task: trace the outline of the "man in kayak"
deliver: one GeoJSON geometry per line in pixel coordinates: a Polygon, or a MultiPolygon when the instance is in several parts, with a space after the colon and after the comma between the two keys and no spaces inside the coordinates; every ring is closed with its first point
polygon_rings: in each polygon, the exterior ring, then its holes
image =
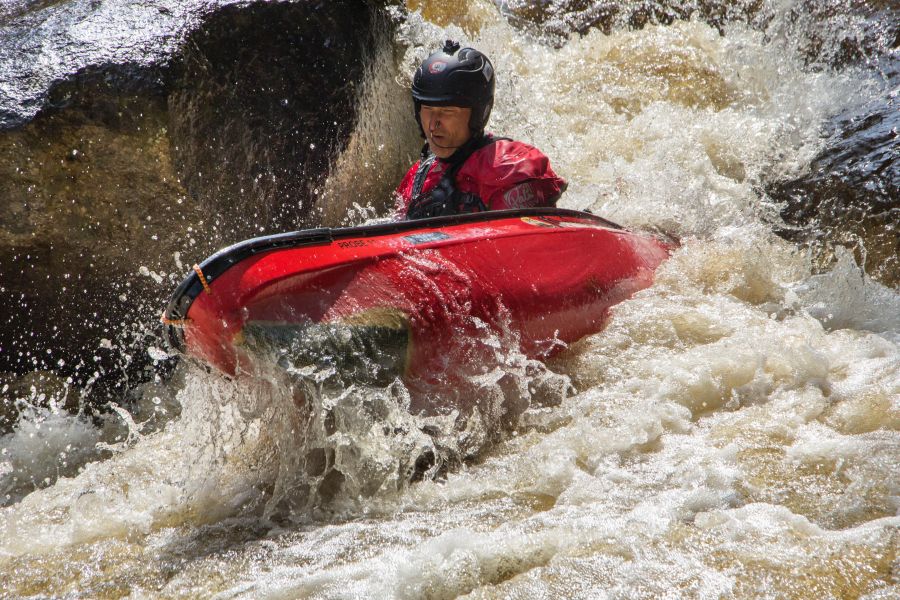
{"type": "Polygon", "coordinates": [[[489,210],[545,206],[554,206],[566,186],[566,182],[555,174],[544,154],[528,144],[494,136],[484,131],[493,105],[495,82],[493,66],[484,54],[471,48],[461,48],[458,43],[448,40],[442,49],[430,55],[417,70],[413,78],[412,91],[416,118],[422,135],[427,141],[423,148],[420,160],[413,165],[397,188],[397,219],[413,219],[489,210]]]}

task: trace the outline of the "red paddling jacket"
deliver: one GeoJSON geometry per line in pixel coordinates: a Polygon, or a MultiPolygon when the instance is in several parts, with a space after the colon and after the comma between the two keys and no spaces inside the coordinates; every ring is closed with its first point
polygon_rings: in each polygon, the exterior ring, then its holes
{"type": "Polygon", "coordinates": [[[395,192],[398,198],[396,217],[400,219],[410,219],[489,210],[544,206],[554,206],[567,184],[552,169],[546,156],[533,146],[504,138],[496,138],[489,134],[469,142],[445,160],[423,151],[423,157],[410,168],[395,192]]]}

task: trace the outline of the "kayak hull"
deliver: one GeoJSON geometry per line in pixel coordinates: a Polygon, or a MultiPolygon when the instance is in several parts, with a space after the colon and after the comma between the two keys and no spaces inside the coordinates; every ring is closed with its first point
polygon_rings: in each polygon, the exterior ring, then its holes
{"type": "MultiPolygon", "coordinates": [[[[438,384],[453,370],[483,371],[497,360],[497,345],[512,345],[529,358],[546,359],[571,343],[604,327],[611,307],[652,283],[654,270],[668,255],[672,246],[654,236],[631,232],[589,213],[556,209],[524,209],[429,219],[346,229],[319,229],[250,240],[225,249],[198,265],[174,294],[163,316],[171,340],[178,348],[231,376],[248,369],[247,350],[262,337],[283,345],[285,332],[294,332],[304,344],[335,348],[337,338],[350,340],[340,327],[377,334],[378,339],[391,340],[392,351],[403,354],[396,361],[376,359],[399,367],[404,380],[438,384]]],[[[373,345],[363,341],[357,343],[357,349],[373,345]]]]}

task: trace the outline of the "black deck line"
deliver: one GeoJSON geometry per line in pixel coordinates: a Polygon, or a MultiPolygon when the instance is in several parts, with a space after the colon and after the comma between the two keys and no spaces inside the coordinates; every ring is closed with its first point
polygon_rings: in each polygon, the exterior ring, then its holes
{"type": "MultiPolygon", "coordinates": [[[[481,212],[345,228],[319,228],[272,235],[249,239],[224,248],[213,254],[199,265],[207,282],[211,282],[220,276],[230,267],[253,255],[279,249],[328,244],[336,240],[352,237],[373,237],[417,230],[434,229],[453,225],[527,216],[557,216],[590,219],[610,228],[619,229],[624,227],[591,213],[559,208],[525,208],[518,209],[481,212]]],[[[192,270],[172,295],[164,313],[165,320],[176,321],[184,319],[193,301],[203,290],[203,284],[196,272],[192,270]]],[[[167,329],[169,343],[182,350],[183,345],[180,328],[168,324],[167,329]]]]}

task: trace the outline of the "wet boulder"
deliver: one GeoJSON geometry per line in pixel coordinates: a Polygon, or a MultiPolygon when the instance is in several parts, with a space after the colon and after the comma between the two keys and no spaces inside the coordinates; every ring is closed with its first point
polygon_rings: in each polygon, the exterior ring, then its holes
{"type": "Polygon", "coordinates": [[[895,95],[878,99],[861,109],[842,114],[830,123],[828,140],[808,171],[796,178],[771,185],[767,192],[783,205],[782,216],[790,227],[781,229],[782,236],[812,247],[819,262],[826,266],[833,257],[832,249],[838,245],[854,249],[858,261],[870,275],[888,285],[900,284],[900,236],[897,229],[900,217],[900,112],[895,95]]]}
{"type": "Polygon", "coordinates": [[[111,347],[131,347],[131,341],[141,336],[159,308],[163,283],[170,284],[164,274],[180,270],[174,255],[190,248],[189,229],[199,227],[204,217],[190,202],[171,164],[165,92],[159,87],[137,86],[130,89],[121,87],[113,74],[106,72],[82,73],[75,81],[57,87],[50,96],[53,106],[26,125],[0,134],[0,192],[7,204],[0,221],[0,278],[10,317],[0,324],[0,371],[50,370],[74,376],[83,384],[106,376],[120,377],[133,352],[116,353],[111,347]]]}
{"type": "Polygon", "coordinates": [[[188,36],[181,59],[183,72],[169,95],[169,118],[176,166],[190,194],[210,216],[214,227],[234,240],[263,232],[294,229],[317,222],[313,209],[334,157],[343,149],[355,125],[356,103],[366,61],[373,49],[372,12],[359,2],[335,2],[312,8],[308,3],[289,5],[261,3],[248,7],[228,6],[209,18],[203,26],[188,36]]]}
{"type": "Polygon", "coordinates": [[[870,275],[888,285],[896,286],[900,280],[900,236],[896,230],[900,218],[900,109],[896,91],[900,81],[900,5],[886,0],[841,2],[830,0],[826,2],[805,2],[793,9],[786,34],[795,41],[812,69],[829,69],[850,67],[865,69],[880,90],[865,104],[837,115],[824,126],[824,146],[805,172],[790,180],[774,182],[767,187],[767,193],[783,205],[782,216],[789,227],[780,230],[781,235],[811,247],[818,262],[824,266],[833,260],[835,246],[852,247],[858,261],[870,275]]]}
{"type": "Polygon", "coordinates": [[[0,16],[1,45],[18,50],[0,61],[0,133],[0,193],[6,208],[0,215],[0,296],[10,316],[0,322],[0,371],[16,375],[47,370],[69,379],[99,402],[106,397],[122,398],[124,390],[158,374],[160,366],[168,363],[157,333],[163,303],[192,266],[222,246],[255,235],[317,224],[316,195],[356,127],[359,87],[375,52],[373,29],[392,26],[376,2],[149,2],[95,3],[71,0],[53,3],[18,3],[0,16]]]}

